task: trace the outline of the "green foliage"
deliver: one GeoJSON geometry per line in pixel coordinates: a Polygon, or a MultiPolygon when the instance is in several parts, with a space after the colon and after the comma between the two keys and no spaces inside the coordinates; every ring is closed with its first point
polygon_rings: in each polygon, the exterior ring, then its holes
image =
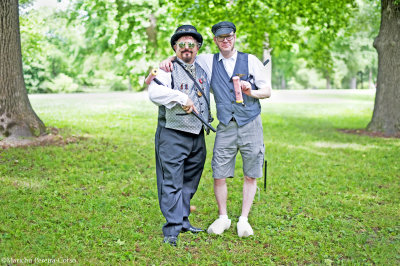
{"type": "Polygon", "coordinates": [[[341,81],[356,77],[358,73],[362,73],[368,76],[370,70],[375,78],[377,74],[377,54],[373,46],[373,40],[378,34],[379,29],[380,13],[379,6],[375,4],[368,4],[362,1],[358,1],[358,11],[353,18],[350,19],[349,24],[345,29],[340,32],[333,44],[332,48],[332,53],[333,57],[336,62],[334,71],[337,78],[335,87],[340,88],[347,88],[348,84],[340,84],[341,81]],[[340,76],[340,66],[344,64],[347,71],[340,76]]]}
{"type": "Polygon", "coordinates": [[[25,8],[31,6],[35,0],[19,0],[19,5],[25,8]]]}
{"type": "Polygon", "coordinates": [[[122,68],[114,54],[105,52],[96,54],[91,51],[97,46],[92,47],[88,46],[88,39],[84,35],[86,30],[81,24],[81,20],[71,21],[66,17],[69,11],[63,12],[46,8],[38,10],[30,10],[21,14],[21,32],[25,82],[29,93],[44,92],[75,92],[82,84],[87,91],[94,87],[98,90],[125,90],[129,87],[124,80],[127,80],[120,74],[122,68]]]}
{"type": "MultiPolygon", "coordinates": [[[[83,41],[77,33],[79,30],[77,24],[74,28],[74,33],[67,26],[67,21],[61,12],[56,12],[47,8],[39,10],[29,10],[22,13],[20,18],[21,26],[22,57],[23,61],[25,82],[29,93],[56,92],[65,91],[65,88],[56,88],[55,86],[63,82],[60,80],[66,80],[65,76],[76,77],[80,71],[81,58],[76,53],[83,41]]],[[[70,88],[66,91],[72,91],[71,88],[79,88],[76,84],[70,88]]]]}
{"type": "Polygon", "coordinates": [[[365,72],[366,77],[371,68],[376,78],[377,63],[375,50],[371,46],[366,47],[372,40],[379,24],[379,9],[376,2],[347,0],[339,1],[300,1],[287,3],[283,1],[199,1],[181,0],[171,10],[176,17],[178,21],[190,21],[199,28],[202,33],[207,35],[209,39],[204,50],[215,52],[216,49],[211,40],[210,26],[222,20],[230,20],[237,25],[238,39],[237,45],[239,50],[252,53],[261,58],[265,47],[272,47],[274,88],[281,88],[283,83],[293,79],[297,80],[289,84],[299,84],[301,88],[320,87],[316,84],[303,84],[301,72],[313,73],[312,69],[318,70],[319,75],[313,75],[313,79],[330,78],[336,88],[348,88],[348,83],[342,85],[342,81],[360,71],[365,72]],[[346,73],[343,73],[343,63],[339,60],[345,60],[346,73]],[[296,61],[301,59],[306,61],[306,66],[296,61]]]}
{"type": "Polygon", "coordinates": [[[44,83],[44,87],[48,88],[50,91],[56,93],[61,92],[68,93],[73,92],[77,92],[79,87],[79,85],[74,82],[74,80],[70,77],[62,73],[61,73],[55,77],[52,81],[46,82],[44,83]]]}
{"type": "Polygon", "coordinates": [[[38,92],[46,92],[46,88],[42,87],[42,83],[51,79],[51,71],[49,71],[50,65],[49,67],[50,62],[46,59],[45,52],[50,46],[46,39],[43,28],[45,23],[42,17],[36,12],[32,12],[28,17],[26,13],[20,16],[20,25],[22,49],[22,56],[24,68],[24,77],[26,86],[29,93],[38,92]]]}
{"type": "Polygon", "coordinates": [[[45,9],[21,12],[21,27],[25,78],[29,92],[47,92],[52,90],[45,86],[61,73],[72,78],[75,83],[84,86],[85,90],[125,90],[133,87],[138,89],[143,87],[143,79],[150,69],[158,65],[159,61],[173,54],[169,41],[172,34],[176,27],[183,24],[194,24],[203,35],[205,43],[199,53],[212,53],[217,52],[211,31],[211,25],[223,20],[230,20],[237,25],[237,48],[242,51],[251,53],[262,58],[265,49],[272,48],[273,78],[273,88],[281,88],[285,83],[287,88],[319,88],[325,78],[329,78],[334,88],[348,88],[348,81],[360,73],[367,77],[370,70],[376,78],[377,60],[375,51],[370,45],[377,32],[379,25],[379,0],[301,1],[293,1],[289,3],[284,1],[228,0],[180,0],[176,1],[162,0],[145,1],[141,0],[117,0],[113,1],[99,0],[71,0],[69,8],[63,12],[45,9]],[[304,72],[309,76],[313,83],[305,81],[304,72]]]}
{"type": "MultiPolygon", "coordinates": [[[[249,218],[255,232],[255,236],[245,239],[237,238],[236,225],[240,212],[242,196],[241,157],[237,161],[235,178],[228,180],[228,209],[233,225],[221,236],[181,234],[177,249],[163,244],[161,227],[165,221],[158,207],[155,173],[154,136],[157,120],[157,107],[148,101],[145,94],[114,93],[110,94],[52,95],[31,95],[31,102],[38,115],[50,125],[60,128],[62,136],[78,139],[78,142],[63,146],[49,146],[0,150],[0,255],[1,259],[14,258],[68,258],[82,265],[124,265],[128,264],[151,265],[271,265],[338,264],[351,265],[397,265],[399,261],[400,240],[399,213],[399,140],[385,139],[339,133],[338,128],[364,128],[369,121],[373,105],[373,95],[342,91],[323,92],[310,91],[276,91],[270,100],[261,101],[268,170],[267,192],[263,192],[263,182],[259,179],[257,193],[249,218]],[[290,103],[280,103],[277,99],[282,99],[290,103]]],[[[205,228],[210,225],[217,216],[211,169],[212,150],[215,134],[210,134],[206,139],[208,149],[205,170],[197,192],[191,202],[198,209],[189,216],[193,224],[205,228]]]]}
{"type": "Polygon", "coordinates": [[[379,2],[375,1],[372,3],[368,1],[356,1],[357,7],[353,12],[352,16],[347,19],[347,24],[338,30],[334,38],[328,46],[322,47],[324,44],[314,32],[309,29],[311,27],[299,24],[295,26],[296,30],[300,32],[301,40],[289,50],[278,55],[274,54],[272,60],[274,67],[274,88],[281,88],[282,77],[289,81],[289,88],[293,88],[292,85],[298,88],[325,88],[321,79],[330,78],[334,88],[349,88],[350,79],[356,77],[358,82],[366,82],[370,71],[371,71],[373,81],[377,74],[377,55],[375,50],[372,46],[373,38],[378,35],[380,17],[379,10],[379,2]],[[360,79],[359,73],[363,74],[364,80],[360,79]],[[317,76],[313,69],[315,69],[319,72],[317,76]],[[289,79],[292,75],[293,79],[289,79]],[[304,59],[306,63],[304,66],[304,59]],[[285,73],[286,77],[282,74],[285,73]]]}
{"type": "Polygon", "coordinates": [[[81,21],[85,28],[85,36],[88,48],[92,48],[91,52],[98,55],[106,52],[112,54],[119,61],[117,74],[126,77],[145,75],[148,70],[148,68],[155,65],[155,60],[160,60],[171,53],[169,42],[170,33],[175,26],[171,22],[165,8],[161,8],[161,4],[157,1],[145,1],[139,0],[135,1],[120,0],[116,1],[76,1],[73,12],[70,15],[70,20],[75,21],[81,21]],[[153,25],[151,19],[155,19],[153,25]]]}

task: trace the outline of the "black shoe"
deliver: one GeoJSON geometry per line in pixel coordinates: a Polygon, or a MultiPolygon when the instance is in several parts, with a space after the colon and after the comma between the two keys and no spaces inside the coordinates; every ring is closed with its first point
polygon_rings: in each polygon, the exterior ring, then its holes
{"type": "Polygon", "coordinates": [[[185,232],[190,231],[192,233],[197,233],[206,231],[200,228],[198,228],[191,226],[188,228],[182,228],[182,230],[180,231],[185,232]]]}
{"type": "Polygon", "coordinates": [[[173,236],[165,236],[163,242],[163,243],[167,243],[171,245],[172,246],[177,246],[177,237],[173,236]]]}

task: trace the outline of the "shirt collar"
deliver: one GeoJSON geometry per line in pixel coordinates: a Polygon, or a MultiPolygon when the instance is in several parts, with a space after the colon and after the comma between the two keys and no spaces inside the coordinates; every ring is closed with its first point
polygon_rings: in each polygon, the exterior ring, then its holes
{"type": "Polygon", "coordinates": [[[218,61],[223,60],[231,60],[236,61],[237,55],[237,50],[235,50],[234,54],[229,58],[228,58],[223,57],[223,56],[220,51],[219,56],[219,57],[218,61]]]}

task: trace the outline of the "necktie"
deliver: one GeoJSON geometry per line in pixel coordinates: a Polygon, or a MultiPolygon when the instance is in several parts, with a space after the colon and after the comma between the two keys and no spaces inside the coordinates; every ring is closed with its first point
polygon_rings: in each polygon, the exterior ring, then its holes
{"type": "Polygon", "coordinates": [[[195,68],[194,64],[186,64],[185,67],[188,72],[195,78],[195,68]]]}

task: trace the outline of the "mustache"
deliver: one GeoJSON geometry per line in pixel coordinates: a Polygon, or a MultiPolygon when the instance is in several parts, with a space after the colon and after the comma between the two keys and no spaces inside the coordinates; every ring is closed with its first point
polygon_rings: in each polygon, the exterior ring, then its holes
{"type": "Polygon", "coordinates": [[[182,53],[189,52],[190,53],[194,53],[192,51],[188,50],[186,50],[186,49],[182,51],[182,53]]]}

